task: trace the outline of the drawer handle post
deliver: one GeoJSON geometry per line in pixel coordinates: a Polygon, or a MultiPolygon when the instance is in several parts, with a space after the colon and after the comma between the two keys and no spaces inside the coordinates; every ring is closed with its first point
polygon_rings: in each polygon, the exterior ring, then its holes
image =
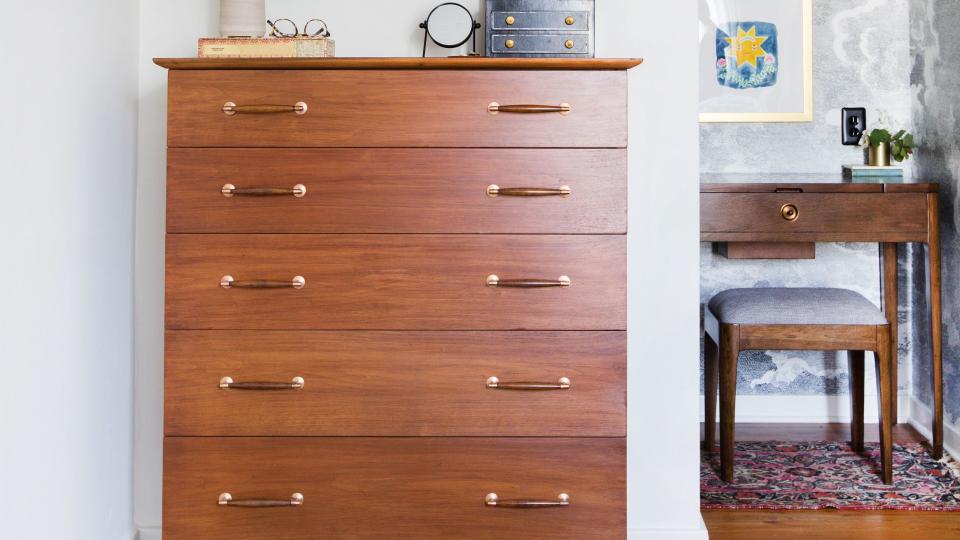
{"type": "Polygon", "coordinates": [[[496,184],[491,184],[486,191],[487,195],[491,197],[503,196],[514,197],[542,197],[551,196],[568,197],[571,193],[571,188],[565,185],[558,188],[531,188],[527,187],[509,188],[502,188],[496,184]]]}
{"type": "Polygon", "coordinates": [[[573,281],[567,276],[561,276],[555,280],[538,279],[534,278],[530,279],[502,279],[493,273],[486,278],[486,284],[490,287],[517,288],[542,288],[569,287],[573,281]]]}
{"type": "Polygon", "coordinates": [[[282,390],[299,390],[304,388],[305,384],[305,380],[299,376],[295,377],[289,382],[235,382],[230,376],[225,376],[219,380],[219,388],[224,389],[265,391],[282,390]]]}
{"type": "Polygon", "coordinates": [[[571,387],[571,382],[569,378],[565,377],[561,377],[557,383],[523,382],[501,382],[497,376],[490,376],[486,382],[487,389],[504,390],[529,391],[539,391],[566,390],[571,387]]]}
{"type": "Polygon", "coordinates": [[[226,102],[222,107],[222,112],[228,116],[233,116],[237,114],[271,114],[294,113],[298,115],[305,115],[308,111],[308,105],[304,102],[298,102],[293,105],[274,105],[270,104],[250,105],[238,105],[233,102],[226,102]]]}
{"type": "Polygon", "coordinates": [[[230,198],[236,196],[268,197],[273,196],[292,196],[297,198],[301,198],[305,196],[307,192],[306,186],[302,184],[298,184],[290,188],[264,188],[260,187],[248,188],[237,188],[235,185],[227,183],[222,187],[221,192],[224,197],[230,198]]]}
{"type": "Polygon", "coordinates": [[[302,276],[294,276],[291,280],[287,281],[255,280],[239,281],[230,275],[226,275],[221,278],[220,286],[225,289],[239,288],[240,289],[283,289],[287,288],[300,289],[305,288],[305,278],[302,276]]]}
{"type": "Polygon", "coordinates": [[[783,219],[790,222],[794,222],[798,220],[800,215],[799,210],[796,205],[792,204],[784,204],[780,210],[780,214],[783,219]]]}
{"type": "Polygon", "coordinates": [[[518,104],[514,105],[502,105],[496,102],[491,102],[488,106],[488,112],[491,114],[505,113],[518,114],[533,114],[556,113],[565,116],[571,112],[573,107],[568,103],[562,103],[559,105],[518,104]]]}
{"type": "Polygon", "coordinates": [[[568,494],[564,493],[559,494],[556,500],[532,500],[526,499],[504,500],[500,500],[496,493],[489,493],[485,498],[485,505],[489,507],[530,509],[558,507],[566,507],[570,505],[570,498],[568,494]]]}
{"type": "Polygon", "coordinates": [[[297,492],[292,494],[288,500],[257,499],[235,500],[231,493],[221,493],[218,498],[218,506],[224,506],[254,508],[298,507],[303,505],[304,497],[302,493],[297,492]]]}

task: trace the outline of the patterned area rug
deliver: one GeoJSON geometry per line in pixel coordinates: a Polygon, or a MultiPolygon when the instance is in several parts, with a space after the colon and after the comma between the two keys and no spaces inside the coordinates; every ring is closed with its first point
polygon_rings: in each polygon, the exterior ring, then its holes
{"type": "Polygon", "coordinates": [[[946,463],[933,460],[920,444],[894,445],[894,486],[884,485],[878,475],[879,459],[877,443],[867,443],[864,455],[855,454],[846,443],[824,442],[744,442],[737,444],[735,456],[735,484],[726,484],[718,477],[719,453],[701,453],[701,507],[705,509],[743,509],[814,510],[820,509],[867,510],[960,511],[960,481],[946,463]]]}

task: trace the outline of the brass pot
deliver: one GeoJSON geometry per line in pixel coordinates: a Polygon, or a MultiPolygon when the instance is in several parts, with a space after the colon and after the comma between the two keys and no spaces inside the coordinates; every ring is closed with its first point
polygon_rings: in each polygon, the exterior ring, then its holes
{"type": "Polygon", "coordinates": [[[889,143],[883,143],[877,146],[869,146],[868,151],[868,166],[879,166],[886,167],[891,165],[890,156],[890,147],[889,143]]]}

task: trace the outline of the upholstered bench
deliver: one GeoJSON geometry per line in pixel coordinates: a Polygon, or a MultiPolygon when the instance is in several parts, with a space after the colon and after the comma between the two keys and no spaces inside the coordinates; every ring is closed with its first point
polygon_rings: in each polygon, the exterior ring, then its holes
{"type": "Polygon", "coordinates": [[[728,290],[717,294],[709,303],[705,315],[705,449],[714,451],[717,391],[719,383],[720,416],[721,478],[728,483],[733,481],[735,409],[738,355],[743,350],[847,350],[849,357],[849,375],[852,409],[851,432],[851,447],[858,452],[863,452],[865,350],[875,353],[879,399],[882,476],[885,483],[892,483],[891,369],[889,324],[881,311],[862,295],[849,290],[824,288],[754,288],[728,290]]]}

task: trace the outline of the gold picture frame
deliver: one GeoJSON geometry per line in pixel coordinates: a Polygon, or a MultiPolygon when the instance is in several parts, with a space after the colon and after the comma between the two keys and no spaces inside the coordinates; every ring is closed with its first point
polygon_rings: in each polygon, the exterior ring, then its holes
{"type": "Polygon", "coordinates": [[[793,123],[812,122],[814,118],[813,73],[813,0],[799,0],[802,4],[803,66],[802,101],[804,109],[800,112],[768,113],[734,113],[728,112],[718,113],[700,112],[700,123],[793,123]]]}

